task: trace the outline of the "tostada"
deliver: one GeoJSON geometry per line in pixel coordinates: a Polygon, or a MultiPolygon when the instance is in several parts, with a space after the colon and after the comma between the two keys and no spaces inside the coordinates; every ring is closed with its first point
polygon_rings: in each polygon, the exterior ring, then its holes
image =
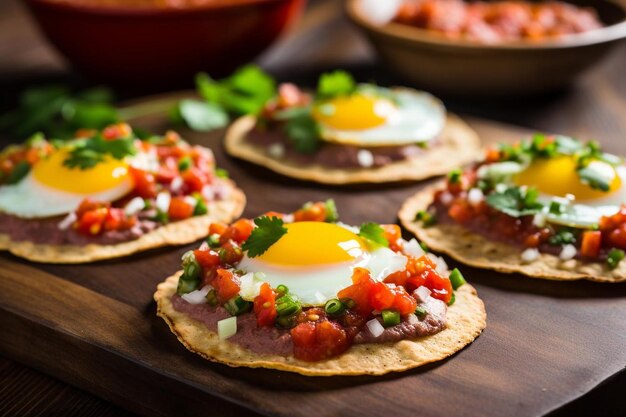
{"type": "Polygon", "coordinates": [[[484,160],[467,169],[451,171],[445,182],[422,190],[406,201],[399,213],[402,224],[433,249],[447,254],[469,265],[506,272],[518,272],[532,277],[559,280],[584,279],[607,282],[626,281],[626,264],[623,260],[626,248],[626,167],[620,157],[604,152],[596,141],[582,142],[569,137],[537,134],[530,140],[488,148],[484,160]]]}
{"type": "Polygon", "coordinates": [[[101,131],[78,131],[77,138],[69,141],[49,141],[39,134],[20,145],[9,146],[0,153],[0,248],[32,261],[59,263],[79,263],[117,257],[164,245],[189,243],[202,237],[206,228],[214,221],[230,221],[240,215],[245,204],[245,197],[223,170],[216,169],[211,149],[190,145],[174,132],[139,140],[127,124],[110,125],[101,131]]]}
{"type": "Polygon", "coordinates": [[[290,177],[330,184],[375,183],[422,179],[445,173],[455,167],[477,159],[480,155],[480,143],[475,132],[458,117],[447,113],[443,103],[431,94],[408,88],[387,88],[371,84],[357,84],[346,72],[337,71],[321,75],[315,94],[310,94],[289,83],[280,85],[277,96],[269,101],[258,116],[248,115],[238,119],[228,128],[225,139],[225,148],[230,155],[249,161],[290,177]]]}
{"type": "Polygon", "coordinates": [[[209,360],[233,366],[262,367],[319,376],[338,375],[379,374],[405,370],[448,357],[473,341],[486,326],[486,315],[483,303],[458,270],[449,271],[443,259],[425,252],[415,239],[403,241],[398,226],[366,223],[357,228],[338,222],[334,203],[330,200],[325,203],[309,203],[295,213],[287,214],[271,212],[253,220],[241,219],[229,226],[218,223],[210,226],[208,239],[197,249],[183,254],[181,270],[161,283],[154,295],[158,312],[185,347],[209,360]]]}

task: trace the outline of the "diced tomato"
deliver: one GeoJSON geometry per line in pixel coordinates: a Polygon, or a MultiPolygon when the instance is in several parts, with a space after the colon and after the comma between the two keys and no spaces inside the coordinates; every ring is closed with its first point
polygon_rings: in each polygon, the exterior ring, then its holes
{"type": "Polygon", "coordinates": [[[109,204],[96,201],[90,198],[85,198],[80,204],[75,213],[79,219],[83,216],[86,212],[95,210],[101,208],[107,208],[109,204]]]}
{"type": "Polygon", "coordinates": [[[354,311],[362,316],[366,317],[369,316],[373,309],[370,299],[370,291],[374,283],[366,269],[360,268],[355,268],[352,277],[353,285],[343,289],[338,294],[339,299],[349,298],[355,303],[354,311]]]}
{"type": "Polygon", "coordinates": [[[473,212],[471,207],[467,201],[463,200],[456,200],[450,207],[448,210],[448,213],[451,218],[458,223],[464,223],[468,221],[472,218],[473,212]]]}
{"type": "Polygon", "coordinates": [[[102,207],[92,210],[84,212],[78,220],[76,224],[79,232],[86,235],[90,235],[94,236],[100,234],[103,228],[103,223],[106,217],[108,212],[107,208],[102,207]]]}
{"type": "Polygon", "coordinates": [[[614,246],[622,249],[626,249],[626,223],[620,225],[614,229],[609,233],[608,238],[609,242],[614,246]]]}
{"type": "Polygon", "coordinates": [[[240,262],[243,256],[243,252],[240,246],[235,242],[230,240],[225,243],[221,245],[221,247],[219,251],[221,260],[223,264],[231,265],[235,265],[240,262]]]}
{"type": "Polygon", "coordinates": [[[297,210],[294,214],[294,222],[307,221],[317,221],[321,222],[325,221],[327,216],[325,204],[321,202],[317,202],[310,205],[304,208],[297,210]]]}
{"type": "Polygon", "coordinates": [[[220,242],[224,243],[230,240],[232,240],[238,243],[242,243],[248,239],[254,227],[254,223],[250,220],[246,219],[240,219],[227,228],[221,235],[220,242]]]}
{"type": "Polygon", "coordinates": [[[449,278],[442,276],[433,269],[425,271],[425,286],[431,290],[431,296],[445,302],[446,304],[450,301],[453,291],[451,283],[449,278]]]}
{"type": "Polygon", "coordinates": [[[497,148],[491,147],[489,147],[486,152],[485,159],[485,161],[489,163],[498,162],[500,159],[500,152],[497,148]]]}
{"type": "Polygon", "coordinates": [[[257,320],[257,324],[260,326],[273,326],[277,315],[275,304],[276,295],[268,283],[263,283],[261,286],[259,295],[254,300],[254,310],[257,320]]]}
{"type": "Polygon", "coordinates": [[[194,250],[194,254],[197,261],[203,269],[208,269],[219,265],[221,262],[219,254],[213,250],[194,250]]]}
{"type": "Polygon", "coordinates": [[[123,209],[119,208],[108,208],[107,213],[104,220],[104,230],[123,230],[128,229],[135,225],[138,219],[135,216],[127,217],[123,209]]]}
{"type": "Polygon", "coordinates": [[[171,169],[165,166],[161,166],[158,171],[156,175],[156,181],[160,183],[167,184],[171,183],[173,180],[177,175],[177,171],[173,169],[171,169]]]}
{"type": "Polygon", "coordinates": [[[345,330],[338,324],[325,319],[318,322],[307,322],[299,324],[290,331],[294,346],[294,356],[298,359],[308,361],[317,361],[329,358],[340,354],[349,348],[350,343],[345,330]]]}
{"type": "Polygon", "coordinates": [[[240,289],[239,283],[237,277],[231,272],[225,269],[219,269],[216,271],[216,275],[211,284],[215,289],[217,293],[220,302],[225,302],[235,296],[239,293],[240,289]]]}
{"type": "Polygon", "coordinates": [[[131,167],[130,170],[134,183],[134,192],[139,196],[143,198],[152,198],[156,197],[157,193],[156,183],[154,175],[148,172],[131,167]]]}
{"type": "Polygon", "coordinates": [[[384,231],[384,237],[388,240],[390,249],[396,252],[402,250],[402,246],[397,243],[401,237],[401,230],[399,226],[395,224],[382,224],[381,226],[384,231]]]}
{"type": "Polygon", "coordinates": [[[176,196],[171,198],[171,199],[168,211],[169,218],[173,220],[179,220],[186,219],[192,216],[194,211],[194,206],[190,205],[184,198],[179,196],[176,196]]]}
{"type": "Polygon", "coordinates": [[[286,214],[273,211],[270,211],[265,213],[261,216],[272,217],[276,217],[282,219],[286,216],[284,215],[286,214]]]}
{"type": "Polygon", "coordinates": [[[132,135],[132,128],[128,124],[124,123],[119,123],[113,125],[107,126],[102,132],[102,137],[107,140],[112,140],[120,138],[126,138],[132,135]]]}
{"type": "Polygon", "coordinates": [[[371,286],[370,291],[370,303],[373,309],[380,311],[387,309],[391,307],[395,299],[395,295],[391,288],[386,284],[382,282],[376,282],[371,286]]]}
{"type": "Polygon", "coordinates": [[[596,258],[599,254],[601,246],[602,238],[602,231],[585,231],[582,236],[581,251],[582,256],[592,258],[596,258]]]}
{"type": "Polygon", "coordinates": [[[188,192],[190,193],[195,192],[201,192],[204,186],[208,182],[208,178],[206,174],[196,167],[191,166],[191,168],[183,172],[182,175],[183,180],[188,192]]]}
{"type": "Polygon", "coordinates": [[[224,223],[212,223],[209,227],[209,235],[213,235],[216,234],[221,236],[226,230],[228,227],[228,225],[224,223]]]}
{"type": "Polygon", "coordinates": [[[406,315],[414,312],[417,306],[416,299],[409,294],[407,292],[403,287],[397,287],[393,289],[394,296],[394,300],[391,306],[391,308],[397,311],[402,315],[406,315]]]}

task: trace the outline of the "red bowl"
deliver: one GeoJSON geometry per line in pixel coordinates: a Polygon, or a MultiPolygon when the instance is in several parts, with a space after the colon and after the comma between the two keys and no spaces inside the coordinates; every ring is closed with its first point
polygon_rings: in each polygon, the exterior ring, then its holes
{"type": "Polygon", "coordinates": [[[248,62],[264,50],[300,15],[306,0],[247,0],[232,2],[218,2],[186,9],[162,8],[136,8],[103,6],[97,7],[47,0],[25,0],[45,35],[74,66],[77,70],[98,81],[112,84],[154,89],[191,83],[194,74],[202,70],[216,76],[225,75],[241,64],[248,62]]]}

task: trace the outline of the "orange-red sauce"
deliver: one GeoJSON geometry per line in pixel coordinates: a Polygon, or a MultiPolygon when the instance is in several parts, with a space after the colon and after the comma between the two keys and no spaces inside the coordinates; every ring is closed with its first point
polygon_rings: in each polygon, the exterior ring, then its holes
{"type": "Polygon", "coordinates": [[[462,0],[413,0],[404,2],[394,20],[397,22],[437,32],[451,39],[468,39],[483,43],[495,43],[528,40],[540,40],[589,31],[603,26],[594,9],[581,7],[558,1],[553,1],[534,3],[523,1],[466,2],[462,0]]]}

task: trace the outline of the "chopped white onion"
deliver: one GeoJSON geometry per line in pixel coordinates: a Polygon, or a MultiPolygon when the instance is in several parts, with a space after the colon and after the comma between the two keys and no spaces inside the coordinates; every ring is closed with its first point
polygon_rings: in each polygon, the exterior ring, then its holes
{"type": "Polygon", "coordinates": [[[166,212],[168,212],[171,200],[171,196],[169,192],[163,191],[157,195],[155,204],[157,209],[162,212],[168,213],[166,212]]]}
{"type": "MultiPolygon", "coordinates": [[[[294,215],[290,213],[291,214],[285,214],[283,217],[284,224],[285,223],[290,223],[294,222],[295,217],[294,215]]],[[[339,223],[336,224],[339,225],[339,223]]],[[[358,229],[357,232],[358,234],[358,229]]]]}
{"type": "Polygon", "coordinates": [[[181,297],[186,301],[191,304],[202,304],[206,302],[206,296],[212,287],[209,285],[207,285],[202,288],[182,295],[181,297]]]}
{"type": "Polygon", "coordinates": [[[347,224],[342,222],[337,222],[336,225],[354,233],[357,234],[359,233],[359,228],[347,224]]]}
{"type": "Polygon", "coordinates": [[[533,225],[540,228],[544,227],[546,223],[546,214],[542,213],[538,213],[534,215],[533,220],[533,225]]]}
{"type": "Polygon", "coordinates": [[[171,181],[170,186],[170,188],[172,192],[176,192],[180,190],[182,187],[184,183],[184,182],[182,178],[183,177],[177,176],[171,181]]]}
{"type": "Polygon", "coordinates": [[[419,320],[417,316],[414,314],[412,313],[407,316],[407,320],[409,324],[415,324],[419,322],[419,320]]]}
{"type": "Polygon", "coordinates": [[[223,340],[228,339],[237,333],[237,317],[233,316],[226,319],[221,320],[217,322],[217,327],[218,339],[223,340]]]}
{"type": "Polygon", "coordinates": [[[203,251],[208,251],[210,247],[206,240],[204,241],[203,241],[198,249],[198,250],[203,251]]]}
{"type": "Polygon", "coordinates": [[[527,248],[521,253],[521,257],[522,261],[528,263],[532,262],[538,258],[539,257],[539,253],[538,249],[534,248],[527,248]]]}
{"type": "Polygon", "coordinates": [[[430,289],[424,286],[419,286],[413,293],[414,297],[420,302],[426,302],[430,297],[431,293],[430,289]]]}
{"type": "Polygon", "coordinates": [[[58,229],[62,230],[66,230],[67,229],[77,220],[77,216],[75,212],[71,212],[62,220],[57,225],[58,229]]]}
{"type": "Polygon", "coordinates": [[[357,160],[360,166],[363,167],[368,168],[374,165],[374,158],[373,154],[369,150],[363,149],[362,149],[357,152],[357,160]]]}
{"type": "Polygon", "coordinates": [[[126,215],[131,216],[137,213],[142,210],[145,206],[145,202],[143,198],[139,197],[134,197],[136,198],[131,199],[126,205],[124,210],[126,215]]]}
{"type": "Polygon", "coordinates": [[[426,254],[425,253],[425,252],[419,244],[415,238],[413,238],[407,242],[404,243],[403,247],[403,251],[407,254],[414,257],[418,258],[426,254]]]}
{"type": "Polygon", "coordinates": [[[240,294],[242,298],[248,301],[253,301],[256,296],[260,294],[260,289],[263,283],[258,277],[257,274],[251,273],[253,272],[249,272],[240,277],[240,294]]]}
{"type": "Polygon", "coordinates": [[[495,187],[495,191],[499,193],[503,193],[507,189],[507,185],[503,183],[497,183],[495,187]]]}
{"type": "Polygon", "coordinates": [[[568,245],[564,245],[559,256],[561,260],[569,260],[575,257],[577,250],[575,246],[571,244],[566,244],[568,245]]]}
{"type": "Polygon", "coordinates": [[[480,204],[484,199],[484,195],[481,189],[477,188],[473,188],[468,192],[468,196],[467,198],[469,203],[474,206],[480,204]]]}
{"type": "Polygon", "coordinates": [[[445,319],[445,315],[447,310],[447,305],[442,301],[431,296],[425,303],[425,308],[428,312],[431,315],[442,320],[445,319]]]}
{"type": "Polygon", "coordinates": [[[285,154],[285,148],[283,144],[279,143],[274,143],[268,147],[268,153],[271,157],[276,158],[282,158],[285,154]]]}
{"type": "Polygon", "coordinates": [[[375,318],[366,323],[367,327],[371,334],[376,338],[380,336],[384,331],[385,330],[381,323],[375,318]]]}
{"type": "Polygon", "coordinates": [[[440,198],[441,203],[445,205],[446,206],[450,205],[454,199],[454,197],[450,192],[446,191],[445,191],[441,193],[440,198]]]}
{"type": "Polygon", "coordinates": [[[448,266],[444,259],[431,253],[426,254],[432,261],[436,263],[436,271],[441,275],[447,276],[449,271],[448,266]]]}
{"type": "Polygon", "coordinates": [[[197,205],[198,201],[193,197],[188,195],[184,197],[184,201],[189,205],[193,207],[194,207],[197,205]]]}

